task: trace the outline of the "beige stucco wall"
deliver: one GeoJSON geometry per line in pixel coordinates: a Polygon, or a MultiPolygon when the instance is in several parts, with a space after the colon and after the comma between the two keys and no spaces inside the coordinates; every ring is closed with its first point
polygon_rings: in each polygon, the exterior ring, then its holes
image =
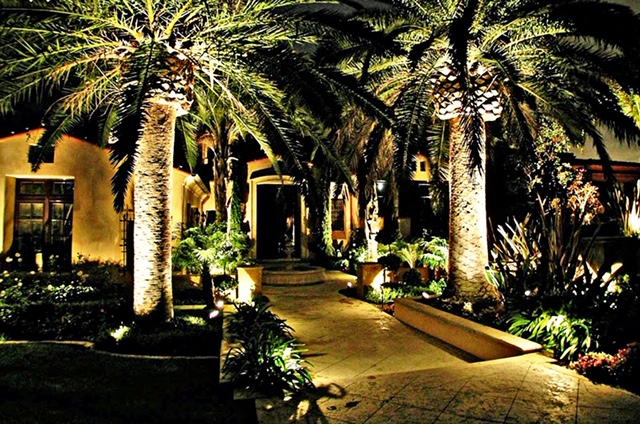
{"type": "MultiPolygon", "coordinates": [[[[109,161],[109,151],[90,143],[71,137],[63,137],[56,147],[54,163],[42,165],[38,172],[33,173],[27,160],[29,145],[35,143],[39,134],[38,130],[0,139],[0,227],[0,237],[3,252],[11,247],[13,236],[15,193],[15,179],[73,179],[75,184],[73,218],[72,255],[75,260],[79,254],[90,257],[121,262],[123,258],[121,250],[122,230],[120,216],[113,209],[113,197],[111,193],[111,178],[113,174],[113,168],[109,161]]],[[[174,168],[172,180],[172,216],[174,223],[182,222],[185,208],[185,192],[192,203],[196,203],[207,194],[185,186],[189,173],[174,168]]],[[[131,208],[131,195],[126,208],[131,208]]]]}
{"type": "Polygon", "coordinates": [[[75,187],[74,194],[72,255],[75,260],[79,254],[116,261],[120,261],[122,256],[120,250],[120,225],[119,216],[113,211],[110,181],[112,174],[112,168],[109,162],[108,152],[92,144],[70,137],[63,137],[56,147],[54,163],[42,165],[38,172],[33,173],[27,159],[29,145],[35,143],[39,135],[39,131],[32,131],[0,140],[0,203],[3,216],[1,231],[4,251],[10,248],[13,236],[13,212],[15,196],[15,179],[73,179],[75,187]]]}

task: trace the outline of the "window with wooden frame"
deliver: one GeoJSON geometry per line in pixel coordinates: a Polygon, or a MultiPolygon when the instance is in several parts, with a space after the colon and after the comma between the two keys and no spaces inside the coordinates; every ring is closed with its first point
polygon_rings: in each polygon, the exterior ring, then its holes
{"type": "Polygon", "coordinates": [[[60,267],[71,263],[71,250],[74,180],[38,179],[18,179],[16,186],[16,198],[14,240],[14,247],[28,259],[38,253],[42,254],[44,268],[50,268],[54,263],[60,267]]]}

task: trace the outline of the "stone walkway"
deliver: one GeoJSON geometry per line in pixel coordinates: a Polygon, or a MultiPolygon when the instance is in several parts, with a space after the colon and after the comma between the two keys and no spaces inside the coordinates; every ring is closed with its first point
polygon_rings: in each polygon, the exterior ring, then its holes
{"type": "Polygon", "coordinates": [[[342,296],[338,291],[355,278],[342,273],[327,272],[327,282],[309,286],[267,286],[262,289],[273,304],[272,310],[294,328],[296,338],[305,345],[307,359],[313,366],[311,370],[317,390],[304,399],[295,399],[287,402],[261,399],[256,402],[258,421],[263,424],[295,422],[308,423],[477,423],[640,423],[640,397],[623,390],[596,384],[538,354],[481,362],[460,351],[415,331],[370,304],[342,296]]]}

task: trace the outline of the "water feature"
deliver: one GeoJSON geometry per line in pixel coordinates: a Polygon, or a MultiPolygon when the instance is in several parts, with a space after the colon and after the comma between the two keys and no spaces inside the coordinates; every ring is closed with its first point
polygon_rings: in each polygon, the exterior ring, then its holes
{"type": "Polygon", "coordinates": [[[288,258],[285,262],[265,263],[263,268],[262,285],[306,285],[322,283],[325,279],[325,271],[324,267],[314,266],[298,262],[296,260],[288,258]]]}

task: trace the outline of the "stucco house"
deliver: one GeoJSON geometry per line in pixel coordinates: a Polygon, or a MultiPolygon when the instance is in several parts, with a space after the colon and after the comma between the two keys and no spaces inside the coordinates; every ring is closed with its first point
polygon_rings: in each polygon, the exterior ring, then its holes
{"type": "MultiPolygon", "coordinates": [[[[32,130],[0,139],[0,237],[3,255],[18,253],[25,263],[48,269],[54,260],[62,265],[77,260],[80,255],[129,265],[134,246],[131,223],[132,215],[131,211],[134,193],[130,193],[124,210],[121,214],[114,211],[111,190],[111,179],[114,171],[109,161],[109,151],[89,142],[65,135],[58,144],[53,155],[48,157],[37,172],[32,172],[28,157],[29,150],[33,149],[41,130],[32,130]]],[[[209,195],[208,189],[199,178],[179,169],[173,169],[172,216],[174,225],[187,224],[197,217],[209,195]]]]}
{"type": "MultiPolygon", "coordinates": [[[[309,259],[314,255],[309,246],[312,230],[309,223],[309,211],[304,199],[291,176],[277,174],[268,158],[248,161],[245,184],[246,192],[243,201],[247,229],[253,242],[251,256],[258,260],[276,260],[286,258],[309,259]],[[287,253],[285,243],[289,243],[287,253]]],[[[364,226],[358,213],[358,199],[344,187],[337,187],[333,185],[330,191],[333,193],[330,205],[332,228],[332,238],[336,245],[347,245],[354,230],[364,226]]],[[[407,234],[421,224],[418,211],[428,196],[427,186],[431,176],[427,161],[424,156],[419,156],[417,162],[412,183],[405,186],[407,194],[399,206],[399,222],[401,231],[407,234]]],[[[205,214],[218,209],[212,196],[203,206],[205,214]]],[[[385,217],[390,212],[380,209],[379,226],[383,226],[385,217]]],[[[380,192],[384,191],[386,182],[378,181],[377,188],[380,192]]]]}

